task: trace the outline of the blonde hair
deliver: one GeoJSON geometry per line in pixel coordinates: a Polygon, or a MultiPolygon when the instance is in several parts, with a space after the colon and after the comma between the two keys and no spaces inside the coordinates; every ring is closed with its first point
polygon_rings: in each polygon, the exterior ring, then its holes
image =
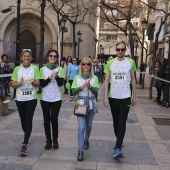
{"type": "Polygon", "coordinates": [[[86,62],[87,64],[87,62],[90,63],[91,63],[90,74],[91,72],[92,77],[94,77],[94,73],[92,60],[90,58],[86,57],[82,59],[80,65],[79,74],[80,78],[83,72],[82,67],[82,63],[86,62]]]}

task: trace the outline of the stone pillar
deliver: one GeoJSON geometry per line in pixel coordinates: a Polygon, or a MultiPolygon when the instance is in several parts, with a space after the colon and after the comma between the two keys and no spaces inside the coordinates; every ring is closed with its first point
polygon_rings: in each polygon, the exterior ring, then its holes
{"type": "MultiPolygon", "coordinates": [[[[0,40],[0,54],[3,54],[3,40],[0,40]]],[[[0,61],[1,63],[1,59],[0,57],[0,61]]]]}

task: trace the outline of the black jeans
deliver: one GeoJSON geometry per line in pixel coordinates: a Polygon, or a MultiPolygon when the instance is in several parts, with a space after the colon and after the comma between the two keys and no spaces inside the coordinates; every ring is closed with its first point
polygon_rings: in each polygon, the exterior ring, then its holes
{"type": "Polygon", "coordinates": [[[161,99],[161,88],[156,87],[157,91],[157,96],[156,100],[160,101],[161,99]]]}
{"type": "Polygon", "coordinates": [[[166,93],[165,84],[163,84],[161,88],[162,94],[162,102],[166,101],[165,100],[166,93]]]}
{"type": "Polygon", "coordinates": [[[41,99],[41,105],[43,112],[44,121],[44,125],[45,133],[47,141],[52,141],[51,136],[51,125],[52,125],[53,141],[58,139],[58,117],[62,102],[60,99],[60,101],[52,102],[42,101],[41,99]]]}
{"type": "Polygon", "coordinates": [[[130,96],[129,98],[121,99],[119,99],[109,98],[109,102],[111,110],[113,121],[113,125],[116,138],[117,136],[116,147],[121,149],[121,148],[123,141],[126,129],[126,123],[130,107],[131,100],[130,96]]]}
{"type": "Polygon", "coordinates": [[[24,140],[23,144],[28,144],[28,141],[32,131],[32,122],[34,113],[37,103],[37,99],[32,99],[34,100],[24,101],[16,101],[16,103],[18,110],[21,122],[21,125],[24,132],[24,140]]]}
{"type": "Polygon", "coordinates": [[[64,79],[64,93],[67,94],[68,92],[68,90],[65,85],[66,85],[67,81],[67,79],[64,79]]]}
{"type": "MultiPolygon", "coordinates": [[[[71,88],[73,81],[73,80],[69,80],[70,86],[71,88]]],[[[70,89],[70,96],[73,96],[72,91],[72,89],[70,89]]]]}

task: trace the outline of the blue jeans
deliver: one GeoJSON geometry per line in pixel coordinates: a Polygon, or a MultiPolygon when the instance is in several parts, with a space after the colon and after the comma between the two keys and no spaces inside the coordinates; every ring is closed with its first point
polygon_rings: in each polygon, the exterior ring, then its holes
{"type": "Polygon", "coordinates": [[[78,121],[78,149],[79,151],[83,151],[84,150],[83,146],[84,144],[84,140],[89,140],[90,135],[92,128],[92,122],[95,114],[93,110],[91,109],[90,108],[89,113],[87,117],[81,117],[79,116],[77,117],[78,121]]]}
{"type": "Polygon", "coordinates": [[[6,82],[2,82],[0,88],[0,96],[3,96],[5,93],[2,92],[5,91],[6,82]]]}

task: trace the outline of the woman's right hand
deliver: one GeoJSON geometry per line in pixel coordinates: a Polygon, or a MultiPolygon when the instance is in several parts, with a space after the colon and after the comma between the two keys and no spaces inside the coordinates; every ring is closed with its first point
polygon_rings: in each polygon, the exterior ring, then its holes
{"type": "Polygon", "coordinates": [[[81,89],[83,89],[87,87],[88,88],[90,88],[90,80],[86,81],[85,81],[83,85],[82,84],[81,89]]]}
{"type": "Polygon", "coordinates": [[[49,79],[52,79],[56,74],[55,70],[54,73],[53,71],[49,77],[49,79]]]}
{"type": "Polygon", "coordinates": [[[104,98],[103,104],[105,107],[109,107],[109,102],[107,98],[104,98]]]}
{"type": "Polygon", "coordinates": [[[22,86],[24,84],[24,80],[23,77],[20,79],[19,86],[22,86]]]}

